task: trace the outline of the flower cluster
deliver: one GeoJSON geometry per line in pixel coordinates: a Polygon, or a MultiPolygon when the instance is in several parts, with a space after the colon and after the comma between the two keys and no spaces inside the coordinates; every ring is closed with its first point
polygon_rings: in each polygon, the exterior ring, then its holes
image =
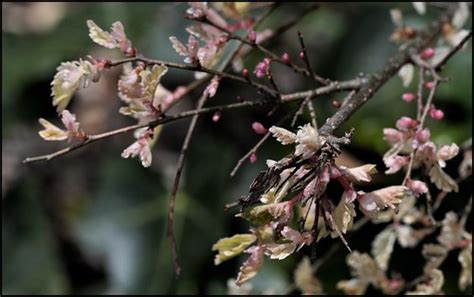
{"type": "MultiPolygon", "coordinates": [[[[413,169],[424,167],[428,171],[432,182],[441,190],[448,191],[458,191],[457,183],[442,170],[446,165],[446,161],[451,159],[457,155],[459,151],[459,147],[454,143],[450,145],[445,145],[439,148],[430,140],[431,134],[429,128],[420,129],[417,121],[411,118],[405,116],[396,121],[396,129],[392,128],[386,128],[383,130],[384,138],[391,147],[384,155],[383,159],[388,169],[385,174],[392,174],[397,172],[410,163],[413,152],[413,169]]],[[[416,194],[426,193],[426,185],[420,181],[410,181],[409,185],[416,194]]]]}
{"type": "MultiPolygon", "coordinates": [[[[357,199],[360,208],[363,212],[373,216],[387,207],[395,209],[409,193],[405,186],[392,186],[367,193],[355,190],[354,183],[372,181],[371,175],[376,172],[375,165],[369,164],[352,168],[336,164],[330,160],[325,160],[324,151],[330,147],[328,139],[318,135],[318,131],[308,123],[300,128],[294,133],[281,127],[273,126],[268,131],[283,145],[295,144],[294,157],[286,157],[279,161],[267,160],[268,169],[255,180],[250,193],[258,193],[251,207],[244,208],[237,216],[247,220],[253,225],[249,234],[241,234],[219,240],[212,249],[218,251],[215,262],[216,265],[243,252],[252,254],[241,268],[236,283],[239,285],[255,276],[263,263],[265,255],[272,259],[283,259],[296,252],[305,245],[309,245],[329,235],[340,238],[347,245],[343,237],[352,227],[356,213],[354,204],[357,199]],[[337,205],[325,194],[326,188],[330,181],[338,183],[344,189],[342,197],[336,199],[337,205]],[[297,166],[284,166],[292,160],[299,160],[306,165],[297,166]],[[294,222],[303,222],[298,228],[293,227],[294,222]],[[260,184],[267,185],[260,192],[260,184]],[[316,216],[315,212],[321,212],[320,216],[316,216]]],[[[254,128],[257,132],[261,128],[259,123],[254,123],[254,128]]]]}

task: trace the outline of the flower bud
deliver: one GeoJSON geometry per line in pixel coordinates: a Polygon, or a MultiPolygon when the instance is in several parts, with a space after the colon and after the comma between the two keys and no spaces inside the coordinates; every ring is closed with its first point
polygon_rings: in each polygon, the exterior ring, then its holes
{"type": "Polygon", "coordinates": [[[432,89],[434,85],[434,82],[430,81],[431,82],[426,82],[424,86],[426,87],[424,88],[431,89],[432,89]]]}
{"type": "Polygon", "coordinates": [[[339,100],[333,100],[331,103],[331,105],[335,108],[340,108],[342,104],[341,103],[339,100]]]}
{"type": "Polygon", "coordinates": [[[415,128],[418,124],[419,123],[415,120],[409,117],[403,116],[396,122],[396,127],[400,130],[405,131],[409,129],[415,128]]]}
{"type": "Polygon", "coordinates": [[[281,57],[284,62],[284,63],[289,64],[290,60],[289,54],[286,52],[284,53],[283,53],[281,57]]]}
{"type": "Polygon", "coordinates": [[[259,122],[253,122],[252,125],[252,129],[258,134],[263,134],[267,133],[268,129],[267,129],[259,122]]]}
{"type": "Polygon", "coordinates": [[[217,122],[219,121],[221,117],[221,113],[220,111],[216,111],[213,115],[212,120],[214,121],[212,122],[217,122]]]}
{"type": "Polygon", "coordinates": [[[436,120],[441,120],[444,116],[444,112],[441,110],[434,107],[432,107],[431,109],[430,107],[429,113],[430,117],[436,120]]]}
{"type": "Polygon", "coordinates": [[[257,161],[257,157],[255,152],[254,152],[250,155],[249,159],[251,163],[255,163],[257,161]]]}
{"type": "Polygon", "coordinates": [[[299,54],[300,59],[305,60],[306,56],[304,52],[302,50],[299,54]]]}
{"type": "Polygon", "coordinates": [[[415,98],[416,100],[416,95],[413,93],[405,93],[402,95],[402,99],[407,102],[410,102],[414,100],[415,98]]]}
{"type": "Polygon", "coordinates": [[[246,78],[250,77],[249,76],[249,70],[246,68],[245,67],[242,71],[242,75],[246,78]]]}
{"type": "Polygon", "coordinates": [[[423,50],[420,56],[423,60],[427,60],[433,57],[435,53],[435,50],[432,48],[427,48],[423,50]]]}
{"type": "Polygon", "coordinates": [[[411,180],[411,179],[407,181],[407,186],[417,195],[423,194],[428,192],[428,188],[426,184],[426,183],[423,182],[418,180],[411,180]]]}
{"type": "Polygon", "coordinates": [[[424,128],[426,129],[419,130],[415,132],[415,138],[418,142],[422,144],[423,143],[427,142],[430,138],[431,135],[429,130],[428,128],[424,128]]]}
{"type": "Polygon", "coordinates": [[[255,43],[257,38],[257,34],[255,30],[253,30],[249,32],[247,38],[248,36],[248,40],[252,43],[255,43]]]}

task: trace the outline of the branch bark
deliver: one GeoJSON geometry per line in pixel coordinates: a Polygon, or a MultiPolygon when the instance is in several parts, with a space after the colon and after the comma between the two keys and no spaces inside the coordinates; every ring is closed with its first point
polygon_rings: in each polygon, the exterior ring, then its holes
{"type": "Polygon", "coordinates": [[[428,29],[420,33],[419,36],[404,49],[400,51],[388,60],[388,61],[382,68],[371,75],[370,76],[367,83],[361,87],[359,91],[342,107],[331,117],[326,122],[319,130],[320,134],[325,135],[330,135],[344,123],[353,114],[370,99],[373,97],[377,90],[381,87],[391,78],[396,74],[403,65],[411,61],[411,55],[419,52],[430,44],[440,33],[443,23],[449,20],[449,14],[443,14],[438,21],[434,22],[428,29]]]}

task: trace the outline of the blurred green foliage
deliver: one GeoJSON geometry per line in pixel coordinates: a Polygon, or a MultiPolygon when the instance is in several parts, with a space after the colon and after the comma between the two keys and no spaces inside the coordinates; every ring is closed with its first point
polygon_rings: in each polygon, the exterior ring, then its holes
{"type": "MultiPolygon", "coordinates": [[[[211,123],[209,115],[202,117],[190,148],[178,197],[175,227],[182,273],[178,280],[174,275],[170,247],[166,237],[166,222],[171,181],[186,124],[174,124],[165,128],[153,160],[170,167],[143,169],[137,161],[121,158],[120,153],[129,138],[122,137],[123,142],[82,149],[84,152],[45,164],[23,165],[20,173],[2,199],[2,293],[115,293],[162,294],[225,293],[227,280],[236,276],[238,265],[246,259],[242,256],[215,267],[211,245],[219,239],[248,229],[246,223],[223,210],[223,205],[245,194],[252,179],[264,166],[265,159],[278,159],[287,151],[271,141],[260,150],[257,164],[245,164],[238,176],[231,180],[228,175],[234,164],[259,138],[251,132],[250,125],[256,119],[267,125],[273,124],[262,111],[238,111],[234,114],[225,113],[218,124],[211,123]],[[60,184],[71,174],[67,182],[74,185],[66,198],[60,184]],[[82,182],[74,178],[75,174],[88,182],[82,182]]],[[[105,29],[118,19],[123,23],[128,36],[145,55],[171,61],[181,61],[170,46],[168,36],[175,35],[182,41],[186,36],[184,28],[192,22],[182,19],[186,4],[168,3],[68,3],[60,22],[47,32],[18,34],[2,30],[2,139],[5,143],[14,136],[20,126],[36,132],[39,128],[36,118],[54,114],[49,95],[49,84],[60,62],[87,56],[95,46],[87,35],[86,19],[92,19],[105,29]]],[[[381,67],[398,48],[387,40],[393,29],[388,12],[392,4],[351,4],[318,9],[308,15],[271,45],[277,53],[286,51],[296,58],[298,51],[296,29],[304,33],[316,71],[324,76],[341,80],[352,78],[360,72],[368,73],[381,67]]],[[[435,100],[446,113],[446,119],[438,123],[430,119],[428,123],[435,141],[440,143],[461,142],[472,135],[472,49],[470,45],[451,60],[443,73],[450,82],[441,86],[435,100]]],[[[393,125],[401,115],[414,115],[414,106],[400,100],[403,91],[399,77],[395,77],[378,92],[374,98],[351,118],[340,131],[356,128],[353,148],[381,155],[388,148],[382,138],[382,129],[393,125]]],[[[279,262],[267,260],[261,272],[252,282],[258,292],[286,293],[292,282],[292,272],[298,259],[294,256],[279,262]]],[[[346,251],[340,251],[333,261],[320,272],[327,292],[339,293],[333,284],[349,275],[344,262],[346,251]]],[[[263,26],[271,28],[291,19],[307,7],[306,3],[283,4],[263,26]]],[[[291,74],[284,80],[285,69],[276,69],[275,78],[285,92],[313,87],[309,82],[296,80],[291,74]]],[[[239,85],[223,83],[215,102],[232,102],[241,90],[239,85]]],[[[329,104],[336,96],[318,98],[315,103],[320,123],[335,110],[329,104]]],[[[429,24],[429,18],[419,17],[408,4],[400,4],[406,15],[407,21],[419,27],[429,24]]],[[[172,70],[165,81],[171,86],[188,83],[192,78],[191,74],[172,70]]],[[[445,292],[457,292],[457,275],[449,276],[445,292]]],[[[251,70],[262,56],[253,53],[245,62],[251,70]]],[[[20,140],[26,142],[42,142],[39,137],[20,140]]],[[[356,240],[355,245],[368,249],[368,244],[356,240]]],[[[408,89],[415,90],[414,82],[408,89]]]]}

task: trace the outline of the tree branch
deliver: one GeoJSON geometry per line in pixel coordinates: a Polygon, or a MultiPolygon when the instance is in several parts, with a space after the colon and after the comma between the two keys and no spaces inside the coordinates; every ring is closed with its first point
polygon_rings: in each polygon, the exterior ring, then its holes
{"type": "Polygon", "coordinates": [[[169,116],[164,114],[156,120],[142,124],[137,124],[125,127],[100,134],[94,135],[89,135],[85,141],[60,150],[51,154],[43,155],[35,157],[27,158],[22,163],[28,163],[36,161],[45,160],[49,161],[54,158],[65,154],[75,150],[98,140],[104,139],[115,135],[125,133],[139,128],[148,127],[153,128],[159,125],[171,122],[196,115],[219,111],[243,108],[263,106],[272,105],[295,101],[303,99],[309,96],[318,96],[334,92],[357,89],[364,81],[360,79],[356,79],[339,83],[329,86],[325,86],[312,90],[284,95],[281,96],[280,101],[271,100],[247,101],[236,103],[192,110],[169,116]]]}
{"type": "Polygon", "coordinates": [[[132,62],[143,62],[149,65],[157,64],[160,65],[164,65],[168,67],[178,69],[196,72],[203,72],[229,79],[243,83],[248,84],[269,95],[272,97],[279,97],[277,92],[262,84],[252,81],[248,80],[243,77],[237,75],[231,74],[225,72],[204,67],[200,65],[192,65],[182,64],[143,57],[144,56],[138,56],[136,57],[124,59],[117,61],[111,63],[111,67],[117,66],[125,63],[132,62]]]}
{"type": "MultiPolygon", "coordinates": [[[[170,242],[172,246],[171,250],[172,250],[175,269],[176,275],[179,275],[181,269],[179,265],[176,246],[177,246],[173,228],[174,222],[174,212],[177,192],[182,171],[184,167],[184,163],[186,155],[187,150],[191,141],[192,137],[199,115],[194,115],[188,128],[186,136],[182,146],[177,165],[177,169],[173,185],[169,206],[167,225],[167,235],[170,242]]],[[[207,100],[207,96],[202,95],[199,100],[197,104],[197,109],[201,109],[207,100]]]]}
{"type": "Polygon", "coordinates": [[[435,39],[436,36],[440,33],[443,22],[449,19],[447,15],[442,15],[440,19],[432,24],[429,29],[424,32],[421,32],[419,36],[403,50],[394,55],[382,68],[370,76],[368,81],[353,97],[330,118],[326,122],[320,129],[320,134],[325,135],[330,135],[345,122],[348,118],[371,98],[373,97],[377,90],[381,87],[392,77],[397,73],[402,66],[411,60],[411,55],[419,52],[435,39]]]}

